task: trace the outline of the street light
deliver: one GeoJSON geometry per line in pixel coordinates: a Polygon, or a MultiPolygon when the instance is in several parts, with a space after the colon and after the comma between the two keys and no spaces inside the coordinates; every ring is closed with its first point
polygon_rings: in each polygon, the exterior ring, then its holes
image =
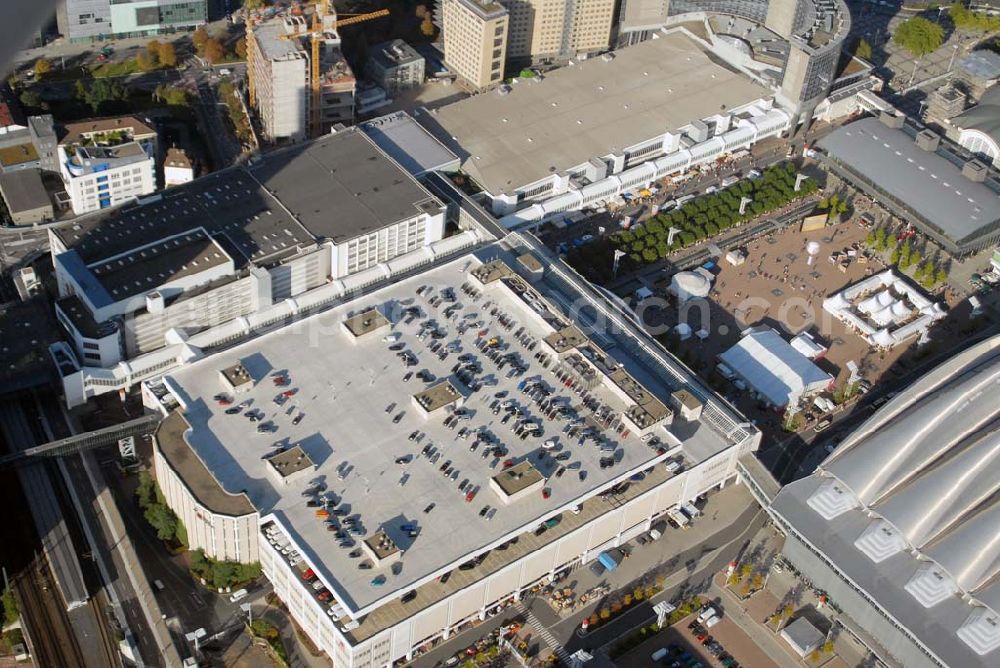
{"type": "Polygon", "coordinates": [[[956,45],[952,45],[953,52],[949,62],[948,73],[951,73],[953,66],[955,57],[956,57],[959,45],[955,44],[956,45]]]}
{"type": "Polygon", "coordinates": [[[915,77],[916,72],[920,62],[919,60],[915,60],[914,67],[911,76],[907,85],[907,89],[911,86],[915,77]]]}
{"type": "Polygon", "coordinates": [[[918,120],[922,120],[922,115],[923,109],[927,102],[926,100],[921,100],[919,103],[918,115],[917,116],[918,120]]]}

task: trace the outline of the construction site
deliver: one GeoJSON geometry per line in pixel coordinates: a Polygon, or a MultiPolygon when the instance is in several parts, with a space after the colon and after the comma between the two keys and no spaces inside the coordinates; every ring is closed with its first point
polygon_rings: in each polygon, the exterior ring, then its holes
{"type": "Polygon", "coordinates": [[[312,5],[293,7],[287,15],[261,15],[249,19],[247,30],[248,94],[261,133],[266,140],[274,143],[295,142],[325,134],[336,124],[350,125],[354,123],[356,78],[341,49],[342,40],[339,31],[342,27],[388,16],[388,9],[354,15],[338,15],[327,0],[321,0],[312,5]]]}

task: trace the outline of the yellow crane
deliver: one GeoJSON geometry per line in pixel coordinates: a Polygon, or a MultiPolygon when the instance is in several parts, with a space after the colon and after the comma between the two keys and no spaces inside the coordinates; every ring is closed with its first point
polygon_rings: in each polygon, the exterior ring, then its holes
{"type": "MultiPolygon", "coordinates": [[[[330,13],[329,0],[317,0],[309,29],[299,32],[280,35],[280,39],[296,39],[306,35],[310,35],[310,136],[318,136],[322,129],[322,116],[321,112],[322,100],[322,82],[320,68],[320,56],[322,37],[325,30],[324,17],[330,13]]],[[[387,8],[367,13],[337,15],[334,29],[387,16],[391,13],[387,8]]],[[[256,104],[253,60],[254,40],[248,38],[248,84],[251,106],[256,104]]]]}
{"type": "MultiPolygon", "coordinates": [[[[329,0],[317,0],[313,16],[311,35],[311,74],[310,137],[318,137],[322,132],[322,122],[321,105],[322,107],[320,60],[320,50],[324,25],[324,18],[329,11],[329,0]]],[[[335,24],[335,28],[359,23],[390,15],[388,9],[382,9],[376,11],[362,14],[344,15],[348,17],[343,19],[338,16],[335,24]]]]}

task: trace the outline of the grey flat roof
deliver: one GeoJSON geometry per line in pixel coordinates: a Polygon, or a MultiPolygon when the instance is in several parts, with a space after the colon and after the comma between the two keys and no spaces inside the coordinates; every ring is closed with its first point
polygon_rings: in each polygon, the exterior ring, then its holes
{"type": "Polygon", "coordinates": [[[264,161],[251,169],[251,173],[315,236],[340,242],[424,213],[431,213],[444,207],[413,177],[402,169],[363,132],[353,127],[302,145],[291,147],[271,155],[264,161]]]}
{"type": "Polygon", "coordinates": [[[463,159],[463,168],[491,194],[510,193],[519,187],[583,163],[592,158],[616,152],[699,119],[770,96],[771,92],[743,75],[716,63],[688,36],[675,32],[617,51],[609,63],[599,56],[547,73],[543,79],[519,79],[508,94],[490,91],[418,116],[418,120],[463,159]]]}
{"type": "Polygon", "coordinates": [[[820,140],[817,145],[830,156],[884,191],[941,231],[956,243],[973,237],[1000,219],[1000,197],[984,184],[972,182],[962,175],[959,167],[944,157],[917,147],[912,137],[902,130],[890,128],[875,118],[868,117],[842,127],[820,140]]]}
{"type": "Polygon", "coordinates": [[[419,176],[429,171],[444,170],[458,170],[459,158],[404,111],[399,112],[373,119],[360,125],[363,131],[384,151],[412,175],[419,176]]]}
{"type": "Polygon", "coordinates": [[[991,80],[1000,77],[1000,54],[987,49],[983,49],[972,52],[969,56],[959,61],[958,66],[976,78],[983,80],[991,80]]]}
{"type": "Polygon", "coordinates": [[[271,153],[250,169],[234,168],[217,172],[146,198],[146,205],[130,204],[75,219],[73,223],[54,230],[67,247],[78,251],[85,263],[89,264],[201,226],[233,257],[238,269],[247,264],[264,264],[316,243],[317,237],[341,241],[416,216],[424,207],[435,210],[441,206],[416,180],[379,150],[365,134],[352,128],[334,135],[271,153]]]}
{"type": "MultiPolygon", "coordinates": [[[[286,39],[282,37],[286,32],[284,27],[283,18],[278,17],[261,23],[253,27],[253,32],[263,56],[270,60],[278,60],[305,56],[300,46],[298,39],[286,39]]],[[[308,29],[308,17],[304,28],[308,29]]]]}
{"type": "Polygon", "coordinates": [[[52,203],[42,182],[40,169],[24,169],[0,174],[0,190],[9,210],[13,213],[33,210],[46,207],[52,208],[52,203]]]}
{"type": "Polygon", "coordinates": [[[166,239],[121,256],[114,257],[90,266],[91,272],[115,301],[139,294],[147,293],[164,283],[202,272],[229,262],[230,258],[219,244],[202,230],[194,230],[183,235],[166,239]]]}
{"type": "MultiPolygon", "coordinates": [[[[226,491],[244,490],[261,513],[278,515],[302,552],[346,604],[362,609],[454,566],[506,536],[532,529],[537,523],[664,457],[634,437],[622,443],[616,456],[621,462],[607,470],[597,465],[603,453],[592,445],[569,444],[561,433],[562,423],[545,420],[543,435],[521,440],[488,409],[495,392],[506,391],[536,416],[538,410],[515,388],[520,378],[506,378],[473,346],[479,331],[474,327],[461,335],[416,291],[421,284],[459,287],[468,277],[462,269],[479,256],[465,256],[364,297],[366,304],[413,300],[423,313],[450,330],[445,341],[460,341],[464,352],[473,352],[483,365],[483,375],[499,376],[497,385],[485,388],[464,402],[473,417],[463,423],[470,428],[485,427],[499,438],[515,462],[529,460],[549,478],[550,499],[536,494],[505,507],[489,488],[488,479],[500,470],[500,460],[468,450],[474,437],[464,441],[436,415],[425,419],[410,402],[411,395],[425,386],[414,376],[404,383],[401,379],[407,371],[381,338],[360,339],[352,346],[339,323],[356,304],[348,303],[312,318],[312,325],[279,330],[172,373],[167,382],[177,391],[193,429],[190,442],[226,491]],[[266,479],[261,458],[276,438],[301,445],[318,467],[316,473],[353,513],[359,515],[368,536],[384,528],[405,551],[404,568],[379,589],[371,586],[372,571],[360,571],[300,496],[306,483],[281,489],[266,479]],[[262,382],[245,394],[279,426],[275,434],[259,434],[245,418],[225,414],[212,398],[218,368],[240,360],[256,379],[284,369],[297,393],[289,401],[292,414],[271,404],[276,388],[262,382]],[[575,467],[559,478],[551,477],[560,462],[537,460],[544,439],[555,438],[585,473],[582,481],[575,467]],[[394,462],[399,457],[418,454],[430,442],[443,453],[435,465],[420,455],[405,466],[394,462]],[[457,486],[463,479],[480,488],[473,502],[466,503],[457,486]],[[421,532],[415,540],[401,534],[400,525],[415,522],[421,532]],[[458,473],[454,481],[443,477],[440,467],[448,459],[458,473]],[[478,515],[485,504],[499,509],[490,522],[478,515]],[[416,443],[407,438],[413,430],[424,434],[416,443]],[[306,415],[297,426],[291,422],[299,410],[306,415]],[[401,422],[393,423],[395,413],[404,412],[401,422]],[[342,481],[336,473],[349,467],[342,481]],[[422,511],[433,502],[433,512],[422,511]]],[[[530,366],[524,377],[541,377],[553,388],[562,387],[550,370],[546,370],[480,310],[489,298],[538,340],[543,333],[526,306],[496,286],[476,303],[457,290],[462,307],[455,319],[474,312],[486,317],[488,329],[508,341],[530,366]]],[[[418,357],[418,364],[408,370],[426,369],[439,378],[448,377],[457,355],[441,360],[416,338],[421,319],[393,324],[401,342],[418,357]]],[[[723,437],[705,426],[677,422],[670,430],[686,448],[689,438],[716,441],[715,450],[727,447],[723,437]]],[[[600,387],[594,391],[602,401],[621,410],[621,401],[600,387]]],[[[496,247],[482,253],[495,256],[496,247]]]]}

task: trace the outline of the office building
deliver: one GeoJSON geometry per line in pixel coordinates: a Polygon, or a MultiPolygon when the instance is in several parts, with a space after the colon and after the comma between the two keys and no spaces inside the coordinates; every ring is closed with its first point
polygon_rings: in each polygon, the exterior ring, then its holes
{"type": "Polygon", "coordinates": [[[641,188],[660,178],[690,169],[784,132],[790,127],[791,114],[773,105],[770,90],[741,73],[717,63],[684,30],[672,30],[640,44],[547,73],[543,78],[529,79],[416,116],[454,154],[463,156],[462,170],[486,192],[493,212],[505,226],[533,225],[570,212],[607,202],[630,190],[641,188]]]}
{"type": "Polygon", "coordinates": [[[442,0],[441,11],[443,31],[443,48],[445,64],[472,89],[485,89],[497,85],[503,80],[507,46],[508,27],[510,18],[508,10],[498,2],[474,0],[442,0]]]}
{"type": "Polygon", "coordinates": [[[60,171],[57,149],[57,137],[52,116],[47,114],[29,117],[22,123],[15,115],[0,133],[0,174],[24,169],[39,169],[56,173],[60,171]]]}
{"type": "Polygon", "coordinates": [[[32,225],[53,220],[54,216],[54,209],[50,198],[42,182],[41,173],[38,169],[29,169],[0,174],[0,193],[12,221],[14,225],[32,225]]]}
{"type": "Polygon", "coordinates": [[[341,51],[341,41],[336,29],[336,15],[324,15],[322,30],[316,37],[319,41],[318,82],[313,82],[314,70],[312,62],[312,37],[309,19],[301,16],[277,17],[247,28],[248,81],[251,105],[257,113],[265,138],[271,142],[296,141],[325,134],[336,124],[350,125],[354,122],[356,79],[341,51]],[[315,118],[313,110],[314,103],[320,106],[315,118]]]}
{"type": "Polygon", "coordinates": [[[850,434],[811,475],[784,486],[769,508],[778,528],[787,534],[782,553],[813,587],[825,593],[836,627],[869,650],[880,665],[911,668],[986,668],[1000,661],[1000,567],[996,544],[1000,529],[1000,497],[997,493],[1000,407],[994,390],[1000,370],[1000,337],[995,336],[962,351],[905,388],[850,434]]]}
{"type": "Polygon", "coordinates": [[[184,519],[192,544],[215,556],[257,561],[296,623],[337,667],[362,668],[408,660],[521,598],[527,591],[638,536],[684,507],[737,481],[736,459],[758,448],[760,432],[633,326],[587,331],[567,320],[556,304],[586,303],[600,310],[609,305],[556,259],[540,264],[541,246],[515,236],[457,257],[307,319],[188,364],[143,385],[146,405],[165,416],[154,438],[155,472],[170,506],[184,519]],[[501,373],[497,386],[482,386],[480,380],[497,370],[480,327],[505,337],[496,319],[449,334],[474,361],[453,374],[454,360],[430,354],[416,342],[430,334],[423,316],[432,298],[448,298],[453,289],[456,322],[465,321],[488,300],[519,326],[550,365],[544,368],[527,346],[512,339],[507,357],[525,368],[518,374],[501,373]],[[583,388],[608,409],[580,444],[561,432],[575,409],[565,408],[565,418],[536,418],[542,432],[519,440],[508,425],[486,419],[495,391],[506,390],[510,405],[538,412],[523,383],[529,377],[553,396],[570,398],[583,388]],[[254,406],[269,406],[276,392],[274,369],[299,391],[261,430],[211,397],[227,390],[220,373],[235,367],[246,369],[249,389],[233,395],[231,406],[252,398],[254,406]],[[419,360],[412,368],[384,342],[386,332],[393,332],[419,360]],[[468,439],[446,447],[458,434],[441,421],[451,408],[468,439]],[[400,380],[409,370],[423,368],[437,377],[432,383],[400,380]],[[613,425],[621,423],[632,433],[624,439],[613,425]],[[541,266],[530,277],[519,268],[541,266]]]}
{"type": "Polygon", "coordinates": [[[71,207],[77,215],[111,207],[156,191],[156,131],[134,117],[120,117],[70,123],[64,126],[58,143],[59,168],[71,207]]]}
{"type": "Polygon", "coordinates": [[[171,34],[181,30],[192,30],[208,21],[208,0],[62,0],[56,9],[57,26],[60,34],[72,42],[85,42],[102,41],[109,38],[141,37],[162,34],[171,34]]]}
{"type": "Polygon", "coordinates": [[[842,127],[817,142],[820,158],[833,171],[915,226],[951,255],[961,257],[998,244],[1000,234],[1000,181],[989,165],[976,160],[962,160],[946,142],[929,130],[920,131],[905,124],[902,116],[883,113],[880,118],[864,118],[842,127]]]}
{"type": "MultiPolygon", "coordinates": [[[[444,237],[444,206],[374,144],[362,131],[350,129],[311,143],[274,152],[251,167],[226,170],[172,188],[129,205],[78,218],[69,226],[50,230],[50,241],[60,297],[56,312],[76,346],[82,367],[98,367],[97,378],[114,374],[104,369],[188,339],[189,334],[244,318],[277,305],[287,308],[317,288],[344,288],[338,282],[362,270],[383,271],[396,258],[429,246],[444,237]]],[[[85,388],[81,375],[67,390],[68,401],[98,391],[98,381],[85,388]]]]}
{"type": "Polygon", "coordinates": [[[390,96],[418,87],[424,82],[425,59],[403,40],[397,39],[382,43],[370,48],[368,61],[365,70],[366,77],[378,85],[390,96]]]}
{"type": "Polygon", "coordinates": [[[611,31],[616,5],[615,0],[544,0],[512,1],[499,0],[509,11],[509,27],[507,39],[507,61],[514,67],[535,64],[549,65],[562,63],[575,58],[582,58],[605,51],[610,47],[611,31]]]}

